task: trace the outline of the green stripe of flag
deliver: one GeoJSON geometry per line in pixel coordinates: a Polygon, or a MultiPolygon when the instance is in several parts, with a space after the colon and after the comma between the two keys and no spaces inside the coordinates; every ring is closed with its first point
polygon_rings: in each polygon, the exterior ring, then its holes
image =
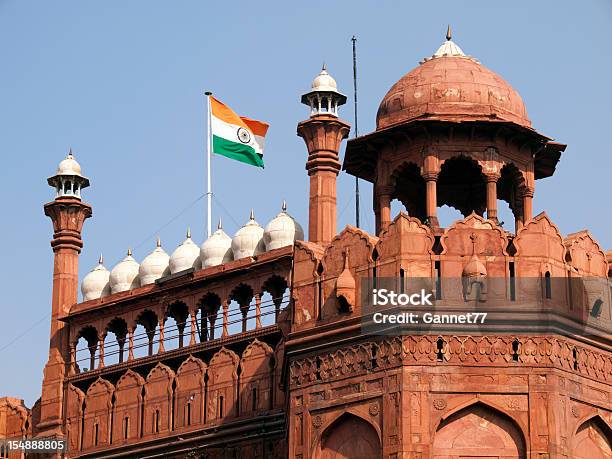
{"type": "Polygon", "coordinates": [[[244,163],[259,167],[264,168],[263,155],[258,154],[251,146],[236,142],[233,142],[219,136],[213,135],[213,153],[221,155],[244,163]]]}

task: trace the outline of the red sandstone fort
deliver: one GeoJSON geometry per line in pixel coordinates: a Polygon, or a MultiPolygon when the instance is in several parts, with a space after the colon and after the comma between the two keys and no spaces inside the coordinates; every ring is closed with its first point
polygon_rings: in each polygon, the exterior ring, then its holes
{"type": "MultiPolygon", "coordinates": [[[[129,254],[109,272],[101,261],[80,283],[83,301],[79,301],[78,261],[83,244],[81,230],[93,211],[80,194],[90,184],[71,153],[48,181],[57,196],[43,208],[53,224],[54,263],[50,344],[40,399],[29,409],[19,398],[0,398],[0,438],[54,437],[66,440],[68,450],[47,457],[94,458],[519,458],[611,458],[612,418],[611,251],[604,251],[587,230],[564,236],[546,214],[532,215],[537,180],[552,177],[565,147],[533,129],[520,95],[498,75],[462,51],[449,37],[438,50],[393,85],[379,106],[376,131],[348,141],[340,162],[341,145],[351,127],[337,116],[346,99],[324,67],[302,99],[311,114],[296,127],[308,150],[305,165],[310,180],[308,237],[285,208],[264,228],[252,218],[231,238],[220,228],[200,246],[188,238],[169,256],[159,244],[140,264],[129,254]],[[436,311],[458,310],[476,302],[462,288],[444,288],[445,282],[457,279],[486,292],[494,321],[482,327],[391,335],[363,333],[362,301],[365,285],[375,285],[378,277],[397,278],[401,288],[419,277],[436,281],[436,311]],[[336,179],[341,170],[374,184],[375,235],[351,226],[336,230],[336,179]],[[436,210],[445,204],[458,210],[465,217],[443,229],[436,210]],[[515,218],[510,232],[497,219],[497,200],[507,202],[515,218]],[[407,211],[392,216],[390,202],[398,199],[407,211]],[[535,314],[552,318],[537,328],[529,324],[535,314]]],[[[25,457],[2,446],[0,458],[25,457]]]]}

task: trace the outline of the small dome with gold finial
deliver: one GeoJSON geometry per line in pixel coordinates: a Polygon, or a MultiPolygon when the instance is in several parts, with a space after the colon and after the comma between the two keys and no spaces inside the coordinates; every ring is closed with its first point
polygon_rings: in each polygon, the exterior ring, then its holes
{"type": "Polygon", "coordinates": [[[263,239],[264,229],[255,221],[253,209],[251,211],[249,221],[240,228],[233,237],[231,246],[235,260],[256,255],[265,251],[265,244],[263,239]]]}
{"type": "Polygon", "coordinates": [[[139,270],[140,286],[151,284],[156,280],[169,274],[170,274],[169,265],[169,256],[162,248],[160,240],[158,236],[156,247],[150,254],[146,256],[140,265],[139,270]]]}
{"type": "Polygon", "coordinates": [[[139,263],[133,258],[131,249],[128,249],[127,255],[110,271],[110,283],[111,291],[113,294],[133,289],[140,286],[139,275],[139,263]]]}
{"type": "Polygon", "coordinates": [[[190,229],[187,229],[186,238],[183,242],[171,255],[169,261],[170,272],[172,274],[192,268],[198,269],[200,266],[200,248],[192,241],[190,229]]]}
{"type": "Polygon", "coordinates": [[[107,296],[111,293],[110,285],[109,281],[110,277],[110,273],[103,263],[103,258],[100,254],[98,265],[84,277],[81,283],[81,290],[83,298],[83,301],[87,301],[107,296]]]}
{"type": "Polygon", "coordinates": [[[301,226],[292,216],[287,213],[287,206],[285,201],[283,200],[281,212],[272,220],[267,225],[264,232],[264,239],[266,247],[266,250],[271,250],[286,246],[293,244],[295,240],[304,240],[304,232],[301,226]]]}
{"type": "Polygon", "coordinates": [[[201,246],[200,251],[200,256],[202,264],[202,268],[205,268],[225,263],[230,261],[233,259],[232,244],[232,239],[226,234],[222,228],[222,223],[220,218],[217,229],[201,246]]]}

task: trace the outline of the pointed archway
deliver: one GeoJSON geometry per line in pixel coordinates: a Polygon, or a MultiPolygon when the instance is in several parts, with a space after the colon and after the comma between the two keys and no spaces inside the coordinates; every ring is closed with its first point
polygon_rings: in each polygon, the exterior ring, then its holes
{"type": "Polygon", "coordinates": [[[377,431],[370,423],[359,417],[350,413],[344,413],[325,429],[316,448],[314,457],[318,459],[376,459],[382,457],[382,451],[380,439],[377,431]]]}
{"type": "Polygon", "coordinates": [[[493,408],[481,403],[475,403],[453,414],[441,422],[435,434],[432,457],[436,459],[480,458],[485,457],[491,459],[523,459],[527,457],[524,437],[519,427],[512,418],[493,408]]]}
{"type": "Polygon", "coordinates": [[[608,459],[612,458],[612,446],[611,442],[612,436],[612,430],[599,416],[595,416],[582,423],[577,431],[573,441],[572,456],[577,459],[608,459]]]}

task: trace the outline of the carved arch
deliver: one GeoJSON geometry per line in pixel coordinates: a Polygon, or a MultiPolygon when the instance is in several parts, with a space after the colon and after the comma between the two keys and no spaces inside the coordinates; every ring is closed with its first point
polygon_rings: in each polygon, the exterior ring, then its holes
{"type": "Polygon", "coordinates": [[[598,414],[591,414],[578,421],[571,441],[573,457],[577,459],[607,459],[612,456],[612,428],[607,420],[598,414]]]}
{"type": "Polygon", "coordinates": [[[364,416],[354,408],[349,408],[344,410],[335,417],[324,422],[314,436],[313,443],[314,459],[334,459],[339,454],[345,454],[339,457],[352,457],[373,459],[382,458],[382,439],[380,427],[364,416]],[[329,454],[326,450],[328,445],[333,452],[329,454]],[[343,432],[339,429],[344,429],[348,432],[343,432]]]}
{"type": "Polygon", "coordinates": [[[204,407],[205,383],[204,379],[207,367],[203,361],[191,355],[186,360],[182,362],[176,373],[175,404],[175,410],[174,414],[175,424],[175,428],[189,428],[190,426],[199,425],[203,423],[205,419],[204,407]]]}
{"type": "MultiPolygon", "coordinates": [[[[469,431],[464,422],[470,416],[481,417],[488,414],[497,418],[497,422],[488,422],[507,434],[507,439],[511,444],[509,449],[516,448],[516,454],[512,451],[504,450],[504,457],[523,459],[529,457],[529,451],[528,430],[522,421],[512,414],[493,403],[475,397],[452,408],[443,414],[435,423],[431,431],[432,445],[432,453],[444,456],[452,449],[454,454],[459,454],[457,447],[454,443],[459,440],[455,439],[452,445],[448,445],[448,434],[457,431],[457,436],[464,435],[469,431]],[[513,427],[516,432],[511,432],[513,427]]],[[[499,439],[492,435],[487,436],[484,432],[482,442],[473,439],[478,448],[486,447],[486,439],[495,444],[488,449],[475,452],[469,448],[474,445],[464,444],[465,451],[461,451],[467,455],[476,455],[480,454],[488,456],[491,451],[499,452],[499,439]]]]}

